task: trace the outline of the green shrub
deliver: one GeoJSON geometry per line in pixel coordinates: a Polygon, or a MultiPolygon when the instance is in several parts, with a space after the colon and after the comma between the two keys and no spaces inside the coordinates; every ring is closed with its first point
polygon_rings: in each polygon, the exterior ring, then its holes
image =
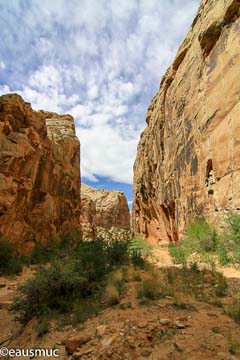
{"type": "Polygon", "coordinates": [[[201,253],[202,252],[211,252],[216,250],[217,242],[217,234],[215,229],[211,226],[204,220],[203,219],[199,219],[193,223],[188,226],[187,231],[187,240],[191,243],[192,247],[192,250],[194,250],[201,253]]]}
{"type": "Polygon", "coordinates": [[[51,261],[60,257],[64,257],[72,251],[76,246],[80,240],[80,233],[72,231],[70,232],[63,233],[60,235],[60,239],[56,239],[53,237],[49,238],[47,244],[43,245],[41,244],[37,244],[30,255],[25,258],[25,262],[29,264],[43,264],[51,261]]]}
{"type": "Polygon", "coordinates": [[[150,255],[151,251],[151,247],[142,237],[138,236],[135,237],[129,241],[128,246],[128,252],[131,258],[133,265],[143,268],[146,264],[146,260],[150,255]]]}
{"type": "MultiPolygon", "coordinates": [[[[169,244],[169,250],[170,254],[173,259],[174,263],[181,264],[186,267],[189,257],[194,254],[199,254],[202,261],[208,263],[213,269],[215,265],[215,261],[212,255],[216,251],[218,243],[218,236],[215,228],[210,225],[203,219],[199,219],[187,227],[186,235],[185,239],[178,244],[169,244]]],[[[196,261],[192,262],[196,264],[196,261]]]]}
{"type": "Polygon", "coordinates": [[[100,301],[101,296],[104,291],[109,274],[123,265],[127,264],[131,264],[132,257],[128,252],[128,242],[113,241],[108,243],[101,239],[88,241],[81,241],[69,249],[64,247],[60,250],[58,245],[56,253],[54,246],[50,252],[46,257],[39,257],[45,260],[49,255],[50,264],[39,269],[33,278],[28,281],[22,288],[22,295],[20,299],[16,299],[13,307],[14,311],[18,311],[20,320],[25,322],[35,316],[40,317],[55,311],[59,313],[72,312],[76,303],[81,303],[83,307],[83,301],[91,302],[100,301]]]}
{"type": "Polygon", "coordinates": [[[199,267],[197,263],[198,262],[192,262],[191,264],[190,262],[190,267],[191,271],[196,272],[194,273],[199,273],[200,269],[199,271],[199,267]]]}
{"type": "Polygon", "coordinates": [[[105,288],[104,299],[108,305],[115,305],[119,303],[120,297],[119,292],[116,286],[112,285],[109,285],[105,288]]]}
{"type": "Polygon", "coordinates": [[[232,303],[232,304],[229,305],[226,311],[229,316],[233,318],[236,323],[240,324],[240,299],[234,299],[232,303]]]}
{"type": "Polygon", "coordinates": [[[103,278],[106,273],[110,271],[110,260],[108,254],[109,247],[113,246],[112,245],[105,243],[102,239],[98,240],[87,241],[79,243],[75,250],[73,255],[76,266],[76,271],[79,272],[84,273],[90,281],[98,281],[103,278]]]}
{"type": "Polygon", "coordinates": [[[42,318],[44,319],[40,319],[40,320],[36,326],[36,330],[38,337],[41,337],[49,332],[50,327],[50,323],[48,319],[46,318],[42,318]]]}
{"type": "MultiPolygon", "coordinates": [[[[87,301],[83,299],[81,300],[77,300],[73,303],[72,310],[71,314],[68,316],[68,320],[67,324],[76,325],[79,323],[83,322],[90,318],[90,317],[95,316],[98,314],[102,307],[101,303],[100,303],[99,299],[95,298],[88,298],[87,301]]],[[[65,323],[66,321],[66,316],[65,318],[65,323]]]]}
{"type": "Polygon", "coordinates": [[[66,263],[60,260],[60,261],[53,262],[49,268],[41,268],[32,279],[29,280],[22,288],[23,298],[16,300],[14,304],[13,308],[19,312],[19,318],[24,322],[35,316],[41,316],[49,313],[53,310],[57,310],[61,313],[66,312],[71,310],[73,301],[77,298],[88,296],[92,289],[88,282],[88,279],[83,277],[83,275],[78,273],[75,269],[75,264],[68,261],[66,263]]]}
{"type": "Polygon", "coordinates": [[[112,267],[122,265],[129,263],[130,258],[129,260],[128,247],[129,241],[123,240],[115,240],[108,244],[108,255],[110,262],[110,264],[112,267]]]}
{"type": "Polygon", "coordinates": [[[226,218],[226,222],[228,226],[228,228],[230,232],[230,234],[235,243],[238,243],[240,246],[240,215],[236,213],[230,213],[226,218]]]}
{"type": "Polygon", "coordinates": [[[223,240],[223,238],[220,238],[218,243],[217,246],[216,251],[219,261],[220,264],[224,266],[225,265],[229,264],[231,262],[231,258],[229,257],[227,248],[226,244],[223,240]]]}
{"type": "Polygon", "coordinates": [[[26,257],[25,261],[30,264],[42,264],[46,263],[50,261],[55,257],[57,256],[57,245],[55,242],[55,240],[50,240],[46,246],[44,246],[40,244],[36,244],[36,245],[31,254],[27,257],[26,257]]]}
{"type": "Polygon", "coordinates": [[[81,241],[81,233],[80,233],[76,231],[67,231],[69,232],[62,233],[60,236],[60,248],[64,248],[68,247],[73,246],[80,241],[81,241]]]}
{"type": "Polygon", "coordinates": [[[146,300],[152,300],[157,299],[164,296],[165,295],[160,280],[156,275],[152,275],[150,278],[144,279],[142,281],[139,285],[137,291],[137,296],[139,300],[140,298],[140,302],[144,302],[146,300]]]}
{"type": "Polygon", "coordinates": [[[141,256],[146,257],[150,255],[151,247],[143,238],[139,236],[135,236],[134,238],[129,241],[128,246],[128,251],[131,255],[134,251],[138,251],[143,255],[141,256]]]}
{"type": "Polygon", "coordinates": [[[229,345],[229,352],[233,355],[239,355],[240,353],[240,342],[235,340],[231,340],[231,341],[229,345]]]}
{"type": "Polygon", "coordinates": [[[227,216],[226,221],[227,227],[223,234],[223,240],[224,246],[230,255],[229,257],[229,261],[230,261],[234,264],[240,264],[240,215],[235,213],[231,213],[227,216]]]}
{"type": "Polygon", "coordinates": [[[21,259],[17,258],[14,254],[14,248],[12,244],[6,241],[2,241],[0,237],[0,274],[16,274],[20,272],[21,272],[23,264],[22,263],[21,259]]]}
{"type": "Polygon", "coordinates": [[[219,334],[221,333],[221,329],[218,327],[213,327],[212,330],[214,333],[219,334]]]}
{"type": "Polygon", "coordinates": [[[223,275],[220,273],[216,273],[217,279],[217,285],[215,289],[215,293],[217,297],[223,297],[227,295],[227,293],[228,287],[227,282],[223,275]]]}
{"type": "Polygon", "coordinates": [[[187,245],[184,241],[183,241],[176,245],[172,243],[169,244],[169,251],[170,255],[173,259],[173,262],[176,264],[181,264],[184,266],[188,265],[187,264],[187,259],[191,253],[192,252],[188,250],[187,245]]]}

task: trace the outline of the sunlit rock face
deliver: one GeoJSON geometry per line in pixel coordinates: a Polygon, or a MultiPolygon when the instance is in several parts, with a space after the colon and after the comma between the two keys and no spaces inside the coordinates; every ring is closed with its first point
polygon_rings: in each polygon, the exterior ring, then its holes
{"type": "Polygon", "coordinates": [[[98,227],[109,229],[113,227],[118,228],[130,228],[130,214],[128,206],[127,200],[123,192],[117,191],[98,190],[87,185],[81,183],[81,205],[82,209],[81,214],[81,220],[83,235],[83,237],[89,238],[97,236],[98,232],[98,227]]]}
{"type": "Polygon", "coordinates": [[[49,237],[56,236],[61,232],[72,230],[80,230],[79,222],[80,210],[80,146],[79,141],[75,134],[74,119],[69,115],[62,115],[41,111],[33,111],[30,104],[25,102],[17,93],[0,96],[0,231],[8,241],[13,242],[20,253],[28,252],[38,243],[44,244],[48,241],[49,237]]]}
{"type": "Polygon", "coordinates": [[[149,241],[169,241],[176,242],[182,235],[187,224],[197,217],[203,217],[217,223],[226,212],[240,210],[240,17],[240,0],[203,0],[186,38],[180,47],[172,65],[167,71],[161,82],[160,88],[150,105],[146,116],[147,126],[141,136],[134,167],[134,187],[133,224],[135,232],[143,234],[149,241]]]}

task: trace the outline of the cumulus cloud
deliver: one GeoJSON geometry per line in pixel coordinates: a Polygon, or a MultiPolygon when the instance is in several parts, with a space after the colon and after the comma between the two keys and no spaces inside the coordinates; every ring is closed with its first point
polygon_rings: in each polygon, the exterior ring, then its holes
{"type": "Polygon", "coordinates": [[[0,18],[1,30],[0,63],[0,93],[17,92],[32,103],[33,108],[61,112],[69,112],[75,117],[77,130],[81,143],[81,164],[83,177],[93,181],[98,181],[98,177],[105,177],[109,180],[132,184],[132,169],[139,135],[145,125],[145,115],[148,104],[158,88],[160,78],[173,59],[177,49],[184,37],[198,7],[200,0],[159,0],[60,0],[56,1],[42,0],[18,1],[2,1],[0,18]]]}

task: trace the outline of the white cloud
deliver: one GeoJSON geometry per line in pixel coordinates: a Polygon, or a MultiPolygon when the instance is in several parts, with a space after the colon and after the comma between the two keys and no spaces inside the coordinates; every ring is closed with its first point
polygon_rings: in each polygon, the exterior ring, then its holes
{"type": "Polygon", "coordinates": [[[28,82],[28,85],[33,88],[43,91],[49,88],[57,88],[62,85],[61,84],[61,78],[59,73],[55,67],[51,65],[47,66],[45,65],[31,75],[28,82]]]}
{"type": "Polygon", "coordinates": [[[24,7],[20,1],[4,2],[1,7],[1,18],[2,40],[0,48],[0,93],[17,92],[32,103],[33,108],[61,112],[70,112],[75,118],[82,151],[81,164],[83,176],[92,181],[97,181],[98,175],[126,183],[132,183],[132,169],[139,135],[145,125],[145,113],[152,96],[157,91],[161,77],[175,55],[178,46],[183,39],[199,4],[199,0],[126,0],[60,0],[56,1],[42,0],[28,1],[24,7]]]}
{"type": "Polygon", "coordinates": [[[5,70],[6,68],[6,66],[4,62],[2,61],[0,61],[0,69],[5,70]]]}
{"type": "Polygon", "coordinates": [[[105,125],[96,125],[95,127],[86,129],[82,128],[77,128],[77,134],[81,140],[82,158],[82,176],[89,179],[89,174],[95,176],[100,174],[105,177],[109,177],[114,181],[126,183],[131,183],[133,174],[132,171],[132,166],[135,155],[135,153],[137,142],[136,136],[131,139],[126,139],[117,131],[119,130],[113,128],[109,125],[103,124],[105,125]]]}
{"type": "Polygon", "coordinates": [[[0,85],[0,95],[7,94],[5,93],[10,93],[11,91],[8,85],[4,84],[5,85],[0,85]]]}

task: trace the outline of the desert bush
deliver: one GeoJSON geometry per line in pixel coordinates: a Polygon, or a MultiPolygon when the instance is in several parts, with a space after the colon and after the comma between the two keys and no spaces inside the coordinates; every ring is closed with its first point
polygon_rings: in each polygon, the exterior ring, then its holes
{"type": "Polygon", "coordinates": [[[240,299],[234,299],[232,303],[227,307],[226,312],[229,316],[233,318],[236,323],[240,324],[240,299]]]}
{"type": "Polygon", "coordinates": [[[36,328],[36,330],[38,337],[41,337],[48,333],[50,329],[50,323],[48,319],[44,317],[37,323],[36,328]]]}
{"type": "Polygon", "coordinates": [[[188,248],[188,243],[185,242],[187,241],[183,241],[176,245],[172,243],[169,244],[169,251],[170,255],[173,259],[173,262],[176,264],[182,264],[185,268],[187,264],[187,260],[191,253],[191,252],[188,248]]]}
{"type": "Polygon", "coordinates": [[[223,297],[227,295],[227,293],[228,287],[227,282],[225,278],[220,272],[216,273],[216,278],[217,284],[215,288],[215,293],[217,297],[223,297]]]}
{"type": "Polygon", "coordinates": [[[12,244],[6,241],[2,240],[0,235],[0,274],[16,274],[20,272],[21,272],[23,264],[20,258],[17,258],[14,253],[14,248],[12,244]]]}
{"type": "Polygon", "coordinates": [[[226,227],[221,236],[220,241],[219,257],[221,257],[223,262],[225,261],[227,263],[232,263],[238,265],[240,264],[240,215],[235,213],[231,213],[226,217],[225,221],[226,223],[226,227]]]}
{"type": "Polygon", "coordinates": [[[104,299],[108,305],[115,305],[119,303],[120,296],[118,291],[117,287],[113,285],[110,285],[105,288],[105,290],[104,299]]]}
{"type": "Polygon", "coordinates": [[[112,244],[108,244],[101,240],[94,240],[90,241],[84,241],[78,244],[78,245],[74,251],[73,256],[76,266],[76,271],[86,275],[87,278],[91,281],[98,281],[102,279],[107,273],[111,271],[111,266],[109,256],[109,248],[113,246],[112,244]]]}
{"type": "Polygon", "coordinates": [[[25,258],[25,262],[28,264],[42,264],[46,263],[50,261],[54,258],[57,257],[58,249],[58,245],[56,240],[52,238],[51,238],[46,245],[47,246],[44,246],[40,244],[36,244],[35,248],[33,250],[30,255],[29,255],[25,258]]]}
{"type": "MultiPolygon", "coordinates": [[[[101,239],[88,241],[80,241],[75,246],[71,246],[70,250],[64,246],[60,249],[58,245],[56,249],[53,245],[51,255],[49,255],[49,262],[48,266],[43,266],[39,268],[34,277],[27,282],[22,288],[22,296],[15,300],[13,308],[19,315],[19,319],[25,322],[35,316],[39,317],[55,311],[61,313],[69,312],[73,311],[75,304],[79,303],[95,301],[99,302],[108,281],[111,274],[112,284],[107,284],[116,288],[118,292],[118,298],[123,275],[117,268],[131,264],[132,258],[128,251],[127,242],[112,241],[108,243],[101,239]]],[[[117,302],[115,300],[108,300],[108,304],[117,302]]],[[[112,298],[117,298],[113,293],[112,298]]]]}
{"type": "Polygon", "coordinates": [[[131,258],[132,263],[136,266],[141,267],[143,268],[146,264],[146,259],[150,256],[151,252],[151,247],[141,236],[137,236],[135,237],[129,241],[128,246],[128,252],[131,258]]]}
{"type": "Polygon", "coordinates": [[[230,213],[226,218],[226,223],[228,224],[230,233],[232,238],[236,244],[237,243],[240,244],[240,215],[236,213],[230,213]]]}
{"type": "Polygon", "coordinates": [[[239,355],[240,353],[240,342],[235,340],[231,340],[229,346],[229,352],[233,355],[239,355]]]}
{"type": "Polygon", "coordinates": [[[143,303],[147,300],[152,300],[160,298],[166,295],[163,290],[163,287],[159,278],[156,274],[151,274],[151,276],[142,280],[137,289],[137,296],[141,303],[143,303]]]}
{"type": "Polygon", "coordinates": [[[213,227],[209,224],[203,219],[199,219],[193,223],[188,226],[186,235],[187,239],[192,245],[193,250],[194,250],[201,253],[204,252],[214,252],[216,249],[218,237],[215,228],[213,227]]]}
{"type": "Polygon", "coordinates": [[[74,249],[80,240],[80,233],[74,231],[71,231],[60,234],[60,239],[53,238],[55,237],[50,237],[45,245],[40,244],[36,244],[36,245],[31,254],[25,257],[25,262],[29,264],[42,264],[53,261],[55,259],[59,258],[64,257],[74,249]]]}
{"type": "Polygon", "coordinates": [[[109,243],[107,248],[109,260],[112,267],[121,265],[126,264],[128,264],[130,260],[128,252],[128,246],[129,240],[114,240],[109,243]]]}
{"type": "Polygon", "coordinates": [[[228,247],[226,243],[226,238],[222,235],[219,239],[219,241],[217,245],[216,252],[217,255],[219,260],[219,263],[224,266],[225,265],[229,264],[231,262],[231,258],[228,253],[228,247]]]}
{"type": "Polygon", "coordinates": [[[78,273],[75,269],[75,264],[69,261],[65,262],[60,260],[52,263],[49,268],[41,268],[32,279],[31,279],[21,288],[23,296],[21,299],[15,300],[13,308],[19,312],[19,319],[25,322],[35,316],[41,316],[49,313],[53,310],[57,310],[60,312],[66,312],[71,310],[74,300],[88,295],[93,290],[87,279],[83,275],[78,273]]]}
{"type": "Polygon", "coordinates": [[[217,247],[218,249],[219,238],[215,228],[202,219],[199,219],[187,227],[186,236],[178,245],[172,244],[169,245],[169,252],[175,264],[182,264],[185,268],[190,261],[191,266],[200,262],[207,264],[213,270],[215,269],[216,257],[217,247]]]}

